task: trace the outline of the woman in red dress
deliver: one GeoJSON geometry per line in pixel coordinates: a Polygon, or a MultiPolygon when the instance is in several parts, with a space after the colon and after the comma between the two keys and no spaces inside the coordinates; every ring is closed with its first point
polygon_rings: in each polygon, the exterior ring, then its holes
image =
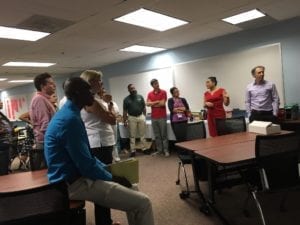
{"type": "Polygon", "coordinates": [[[216,118],[225,118],[226,116],[225,111],[223,105],[228,106],[230,101],[229,96],[225,89],[217,87],[217,81],[216,77],[208,77],[208,78],[206,82],[206,86],[208,90],[204,94],[204,106],[207,110],[207,117],[209,132],[210,136],[213,137],[217,136],[217,133],[215,121],[216,118]]]}

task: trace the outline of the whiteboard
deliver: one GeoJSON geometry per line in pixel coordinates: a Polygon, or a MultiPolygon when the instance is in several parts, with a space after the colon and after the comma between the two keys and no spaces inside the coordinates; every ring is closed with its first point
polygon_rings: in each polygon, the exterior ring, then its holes
{"type": "Polygon", "coordinates": [[[251,74],[251,69],[257,65],[261,65],[265,66],[265,79],[271,81],[276,85],[280,98],[281,105],[284,105],[284,94],[282,69],[281,52],[280,43],[264,46],[233,53],[216,56],[174,66],[174,78],[175,84],[179,89],[182,97],[184,97],[188,100],[191,110],[198,112],[203,106],[203,96],[206,89],[205,82],[208,76],[213,76],[217,77],[219,87],[225,88],[230,96],[230,108],[236,108],[245,109],[245,93],[247,84],[252,83],[254,79],[251,74]]]}
{"type": "MultiPolygon", "coordinates": [[[[123,99],[130,94],[129,93],[127,87],[129,83],[135,85],[137,92],[144,97],[146,102],[148,93],[153,90],[152,86],[150,85],[150,81],[155,77],[159,82],[160,88],[166,90],[169,96],[169,89],[174,86],[173,77],[173,72],[172,68],[168,67],[163,69],[155,70],[136,74],[113,77],[109,79],[109,83],[110,91],[113,97],[113,101],[115,101],[119,107],[121,112],[123,112],[123,99]]],[[[148,107],[147,112],[150,112],[150,109],[148,107]]]]}

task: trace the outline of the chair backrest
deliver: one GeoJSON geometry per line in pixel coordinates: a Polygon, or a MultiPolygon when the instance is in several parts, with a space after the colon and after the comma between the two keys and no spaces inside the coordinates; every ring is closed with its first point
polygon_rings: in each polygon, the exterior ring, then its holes
{"type": "Polygon", "coordinates": [[[50,184],[40,187],[21,191],[4,193],[0,193],[0,225],[25,225],[54,225],[69,224],[69,200],[68,196],[67,185],[61,182],[61,183],[50,184]]]}
{"type": "Polygon", "coordinates": [[[299,182],[299,167],[298,165],[300,149],[300,141],[298,136],[292,132],[288,134],[272,135],[266,136],[258,135],[256,138],[255,152],[258,165],[259,165],[260,171],[261,183],[264,189],[277,189],[284,188],[295,185],[299,182]]]}
{"type": "Polygon", "coordinates": [[[186,141],[188,141],[198,139],[206,138],[206,132],[205,125],[203,121],[198,121],[200,122],[188,123],[186,135],[186,141]]]}
{"type": "Polygon", "coordinates": [[[246,131],[246,123],[245,118],[244,116],[240,116],[238,117],[228,118],[222,119],[218,119],[218,117],[215,121],[216,123],[216,127],[218,136],[235,133],[242,132],[246,131]]]}
{"type": "Polygon", "coordinates": [[[1,149],[0,152],[0,175],[4,175],[8,174],[9,160],[9,149],[1,149]]]}

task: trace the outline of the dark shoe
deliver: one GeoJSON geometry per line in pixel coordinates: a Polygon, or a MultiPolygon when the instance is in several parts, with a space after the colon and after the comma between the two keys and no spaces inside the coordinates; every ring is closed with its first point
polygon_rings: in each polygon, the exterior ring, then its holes
{"type": "Polygon", "coordinates": [[[148,155],[152,152],[151,151],[150,149],[147,149],[143,150],[143,153],[147,155],[148,155]]]}
{"type": "Polygon", "coordinates": [[[136,152],[131,152],[130,155],[130,157],[135,157],[136,156],[136,152]]]}

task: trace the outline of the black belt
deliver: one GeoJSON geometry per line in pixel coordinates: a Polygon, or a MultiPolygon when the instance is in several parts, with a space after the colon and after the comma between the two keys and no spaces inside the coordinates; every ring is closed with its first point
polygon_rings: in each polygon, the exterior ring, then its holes
{"type": "Polygon", "coordinates": [[[142,115],[142,113],[138,115],[130,115],[128,116],[139,117],[141,115],[142,115]]]}
{"type": "Polygon", "coordinates": [[[253,114],[264,115],[273,115],[273,111],[272,110],[270,111],[266,111],[260,110],[262,111],[258,110],[251,110],[252,115],[253,114]]]}

